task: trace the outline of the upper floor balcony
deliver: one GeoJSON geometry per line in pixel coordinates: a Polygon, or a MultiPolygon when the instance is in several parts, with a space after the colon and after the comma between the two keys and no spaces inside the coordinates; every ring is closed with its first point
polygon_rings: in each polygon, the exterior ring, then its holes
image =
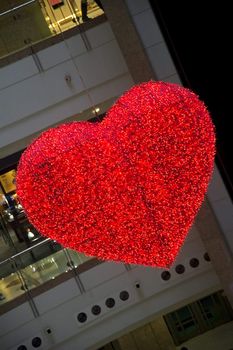
{"type": "MultiPolygon", "coordinates": [[[[35,45],[40,43],[40,48],[45,46],[57,40],[68,31],[72,29],[79,28],[78,30],[82,31],[82,24],[91,22],[91,20],[103,15],[103,10],[92,0],[88,1],[70,0],[12,0],[14,1],[1,0],[0,7],[0,66],[12,61],[8,56],[24,50],[24,53],[31,50],[32,52],[39,47],[35,45]]],[[[16,58],[22,56],[23,52],[20,53],[16,58]]],[[[99,5],[102,7],[101,2],[99,5]]]]}

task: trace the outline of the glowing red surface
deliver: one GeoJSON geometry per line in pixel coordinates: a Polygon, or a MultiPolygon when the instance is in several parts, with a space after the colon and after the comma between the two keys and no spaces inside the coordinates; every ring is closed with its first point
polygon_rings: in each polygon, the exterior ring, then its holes
{"type": "Polygon", "coordinates": [[[214,126],[204,105],[195,94],[178,85],[160,82],[149,82],[134,87],[122,96],[109,111],[105,119],[100,123],[76,122],[65,124],[45,132],[28,147],[21,158],[17,174],[17,192],[30,221],[42,235],[48,236],[65,246],[101,259],[163,267],[168,266],[173,262],[192,224],[204,197],[213,168],[215,149],[215,141],[214,126]]]}

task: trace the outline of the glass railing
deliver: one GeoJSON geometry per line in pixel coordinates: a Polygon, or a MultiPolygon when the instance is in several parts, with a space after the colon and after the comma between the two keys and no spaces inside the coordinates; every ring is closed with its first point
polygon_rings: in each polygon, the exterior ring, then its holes
{"type": "Polygon", "coordinates": [[[6,0],[0,0],[0,58],[27,47],[31,47],[32,45],[45,39],[54,36],[79,25],[96,17],[103,14],[103,12],[94,0],[88,0],[87,2],[80,0],[14,0],[10,1],[6,0]]]}
{"type": "Polygon", "coordinates": [[[33,246],[26,249],[0,262],[0,306],[17,297],[43,284],[48,281],[53,280],[62,274],[75,269],[86,261],[92,259],[83,254],[67,249],[62,248],[57,242],[49,239],[44,239],[33,246]]]}

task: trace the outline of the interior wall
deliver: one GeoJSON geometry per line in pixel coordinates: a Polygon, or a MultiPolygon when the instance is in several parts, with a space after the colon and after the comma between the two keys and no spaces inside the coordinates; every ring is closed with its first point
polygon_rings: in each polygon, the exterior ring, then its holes
{"type": "MultiPolygon", "coordinates": [[[[44,349],[72,350],[77,346],[80,350],[95,349],[134,330],[135,329],[155,320],[158,317],[222,288],[210,262],[204,259],[205,249],[200,239],[198,231],[194,227],[190,233],[175,263],[170,270],[170,277],[167,281],[162,279],[163,269],[158,269],[135,265],[132,265],[130,270],[125,269],[124,264],[107,262],[99,265],[80,274],[80,279],[84,288],[84,294],[81,293],[74,279],[68,281],[35,297],[34,301],[39,313],[39,317],[35,318],[29,304],[25,303],[0,316],[0,326],[1,346],[4,350],[9,348],[15,350],[22,344],[30,344],[32,338],[39,334],[43,338],[44,349]],[[105,306],[106,298],[115,298],[115,305],[112,309],[105,306]],[[86,313],[88,320],[84,323],[78,322],[77,317],[80,312],[86,313]],[[98,316],[93,315],[91,310],[94,305],[100,305],[101,312],[98,316]],[[123,302],[119,297],[121,291],[128,291],[130,297],[123,302]],[[190,260],[195,257],[199,260],[199,264],[196,268],[190,267],[190,260]],[[178,274],[175,267],[181,263],[185,268],[184,274],[178,274]],[[46,333],[47,328],[52,329],[51,334],[46,333]]],[[[152,329],[161,329],[161,325],[154,323],[152,329]]]]}
{"type": "MultiPolygon", "coordinates": [[[[87,49],[81,35],[76,35],[60,43],[38,52],[37,57],[40,63],[40,68],[36,63],[34,57],[30,56],[0,69],[1,78],[0,85],[0,103],[2,107],[2,114],[0,122],[0,148],[8,147],[8,145],[18,142],[50,126],[63,121],[73,116],[77,116],[87,110],[93,109],[97,105],[117,97],[133,85],[133,82],[121,52],[109,24],[106,22],[87,31],[86,36],[91,48],[87,49]]],[[[14,152],[19,151],[15,148],[14,152]]]]}
{"type": "Polygon", "coordinates": [[[117,339],[119,343],[121,350],[134,350],[132,349],[139,350],[175,350],[176,348],[169,332],[163,318],[159,317],[151,322],[141,327],[136,329],[125,335],[117,339]]]}

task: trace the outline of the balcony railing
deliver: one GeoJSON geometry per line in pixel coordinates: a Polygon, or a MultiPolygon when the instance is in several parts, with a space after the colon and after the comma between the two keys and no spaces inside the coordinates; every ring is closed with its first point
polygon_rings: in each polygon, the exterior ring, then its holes
{"type": "MultiPolygon", "coordinates": [[[[10,54],[31,46],[48,38],[62,33],[83,23],[80,5],[80,1],[76,0],[13,0],[9,2],[8,0],[1,0],[0,5],[0,58],[7,56],[10,54]]],[[[93,0],[88,0],[88,17],[92,19],[103,14],[103,12],[96,4],[93,0]]]]}
{"type": "Polygon", "coordinates": [[[56,242],[47,238],[48,239],[38,238],[39,242],[28,248],[20,252],[15,254],[0,262],[0,311],[2,305],[26,293],[30,293],[33,289],[42,285],[49,281],[55,280],[59,276],[72,270],[78,276],[76,269],[85,262],[91,259],[91,258],[71,250],[63,248],[56,242]]]}

